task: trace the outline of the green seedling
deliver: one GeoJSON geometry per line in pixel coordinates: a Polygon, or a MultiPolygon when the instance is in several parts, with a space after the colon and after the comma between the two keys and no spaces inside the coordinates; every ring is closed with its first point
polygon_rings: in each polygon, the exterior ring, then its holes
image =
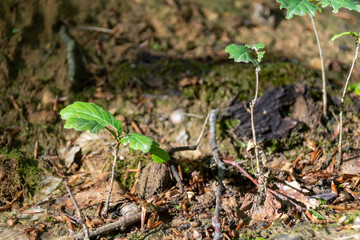
{"type": "Polygon", "coordinates": [[[62,119],[66,120],[64,127],[69,129],[73,128],[79,131],[87,130],[91,133],[98,133],[99,130],[106,129],[115,138],[117,145],[116,147],[119,148],[119,144],[128,145],[132,149],[141,151],[145,153],[150,153],[154,161],[158,163],[162,163],[167,162],[170,158],[169,154],[164,150],[160,148],[158,143],[151,138],[138,133],[133,133],[125,134],[122,130],[122,122],[118,120],[110,113],[93,103],[80,102],[76,102],[63,109],[60,113],[62,119]]]}
{"type": "Polygon", "coordinates": [[[334,13],[338,12],[339,8],[346,8],[350,10],[354,10],[360,12],[360,5],[358,1],[354,0],[322,0],[318,1],[300,0],[275,0],[280,3],[280,9],[285,8],[287,9],[287,13],[286,18],[291,19],[295,15],[303,16],[307,15],[310,17],[313,27],[318,46],[321,63],[322,71],[322,81],[323,103],[323,115],[327,118],[327,102],[326,83],[325,68],[322,50],[320,41],[314,19],[316,11],[321,12],[321,8],[324,8],[329,6],[333,8],[334,13]]]}
{"type": "Polygon", "coordinates": [[[345,84],[343,91],[341,100],[340,113],[339,120],[340,118],[339,129],[339,133],[338,152],[338,156],[336,164],[339,166],[341,162],[342,158],[342,142],[343,122],[343,107],[345,95],[348,88],[349,81],[354,67],[358,56],[359,51],[360,37],[360,33],[352,32],[344,32],[333,36],[331,40],[333,41],[338,38],[343,36],[350,35],[354,37],[356,46],[355,49],[355,55],[353,59],[351,67],[347,78],[345,84]]]}
{"type": "Polygon", "coordinates": [[[255,67],[256,88],[255,92],[255,96],[250,105],[251,122],[253,139],[253,146],[255,150],[255,154],[257,167],[257,174],[261,174],[260,170],[259,153],[257,145],[256,135],[256,131],[254,123],[254,109],[257,99],[258,95],[259,83],[259,71],[261,71],[260,63],[266,51],[260,51],[266,47],[263,43],[259,43],[253,45],[245,44],[244,46],[240,45],[233,44],[226,46],[225,52],[230,54],[230,58],[234,59],[234,61],[238,63],[242,62],[247,63],[251,62],[255,67]]]}
{"type": "Polygon", "coordinates": [[[112,176],[108,195],[103,212],[105,214],[107,214],[108,206],[112,189],[115,167],[120,144],[127,145],[132,149],[142,151],[142,152],[151,154],[154,161],[160,164],[169,161],[170,159],[169,153],[162,149],[158,143],[151,138],[138,133],[129,133],[127,134],[122,131],[122,122],[116,119],[111,113],[106,111],[94,103],[80,102],[76,102],[63,109],[60,113],[62,119],[66,120],[64,127],[69,129],[73,128],[78,131],[83,131],[87,130],[91,133],[98,133],[100,130],[105,129],[115,138],[116,146],[114,153],[114,159],[112,167],[112,176]]]}

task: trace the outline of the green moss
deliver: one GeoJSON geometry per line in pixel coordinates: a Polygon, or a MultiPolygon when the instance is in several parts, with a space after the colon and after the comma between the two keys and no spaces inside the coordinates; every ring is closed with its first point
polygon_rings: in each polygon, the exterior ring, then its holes
{"type": "Polygon", "coordinates": [[[0,153],[3,157],[0,159],[10,159],[17,162],[17,169],[16,169],[20,177],[20,183],[13,183],[16,184],[20,184],[25,188],[27,193],[31,199],[35,192],[39,190],[38,187],[37,183],[39,180],[39,176],[41,172],[41,171],[37,166],[37,161],[24,155],[24,154],[16,149],[2,148],[0,148],[0,153]]]}

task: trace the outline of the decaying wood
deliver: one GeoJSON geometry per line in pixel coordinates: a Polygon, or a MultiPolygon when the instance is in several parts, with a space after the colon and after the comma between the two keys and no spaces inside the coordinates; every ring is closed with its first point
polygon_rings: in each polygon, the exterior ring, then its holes
{"type": "MultiPolygon", "coordinates": [[[[289,108],[293,104],[294,104],[297,97],[305,93],[305,84],[297,84],[289,86],[275,88],[265,92],[263,96],[259,97],[254,108],[254,116],[256,133],[256,137],[259,142],[265,139],[270,139],[279,138],[289,133],[289,131],[297,125],[297,121],[286,117],[283,118],[281,113],[289,108]]],[[[234,100],[223,112],[223,116],[232,119],[236,119],[240,121],[239,126],[235,127],[234,130],[235,135],[239,138],[244,138],[251,139],[252,135],[251,120],[249,106],[250,102],[244,103],[234,100]]]]}

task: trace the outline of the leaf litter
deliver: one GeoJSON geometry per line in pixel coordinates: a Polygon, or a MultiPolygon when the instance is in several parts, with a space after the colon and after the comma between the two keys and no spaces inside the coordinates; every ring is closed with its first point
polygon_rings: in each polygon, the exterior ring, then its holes
{"type": "MultiPolygon", "coordinates": [[[[112,30],[109,33],[89,32],[69,27],[75,40],[92,56],[91,83],[87,81],[78,85],[90,84],[94,89],[80,87],[82,94],[78,97],[66,79],[66,66],[60,41],[53,49],[45,46],[46,40],[39,41],[41,49],[30,49],[28,36],[22,32],[15,33],[9,41],[12,45],[6,43],[8,54],[0,66],[4,79],[16,78],[12,84],[6,82],[0,86],[8,88],[8,92],[3,91],[3,104],[0,113],[5,128],[1,130],[1,177],[3,188],[9,190],[0,200],[2,210],[17,212],[14,218],[8,211],[0,216],[17,235],[44,238],[65,236],[70,232],[79,232],[81,225],[73,212],[74,207],[59,179],[57,172],[69,175],[69,185],[86,218],[86,222],[92,230],[118,220],[125,215],[122,209],[130,203],[136,214],[141,210],[143,220],[114,235],[108,234],[109,238],[132,238],[148,234],[149,238],[158,236],[157,228],[165,232],[159,238],[211,238],[214,231],[211,222],[213,211],[216,168],[211,159],[211,150],[204,139],[196,152],[182,152],[175,154],[186,190],[185,195],[180,192],[174,180],[165,173],[170,169],[147,171],[145,166],[150,166],[148,157],[125,151],[119,153],[122,157],[117,166],[118,174],[109,217],[101,220],[97,213],[106,196],[111,158],[111,136],[104,134],[96,135],[87,133],[77,134],[62,129],[62,122],[56,117],[64,102],[79,98],[97,102],[114,111],[121,119],[129,132],[137,132],[133,120],[143,132],[170,147],[176,146],[175,140],[184,130],[190,143],[199,136],[202,120],[186,116],[182,123],[175,126],[169,120],[169,116],[177,109],[202,116],[214,105],[226,107],[239,88],[233,90],[225,89],[218,85],[234,86],[225,79],[232,78],[221,73],[228,68],[221,66],[211,72],[197,62],[187,63],[176,58],[224,60],[224,45],[234,38],[245,42],[251,38],[261,39],[270,34],[252,17],[248,18],[245,10],[257,8],[251,4],[237,1],[226,6],[237,10],[236,14],[219,6],[201,2],[197,3],[169,1],[152,5],[142,1],[121,5],[121,13],[115,11],[120,7],[113,3],[101,10],[107,17],[94,18],[95,23],[112,30]],[[37,156],[43,171],[37,183],[26,182],[24,172],[17,173],[21,165],[4,147],[16,146],[32,156],[36,140],[39,145],[37,156]],[[20,56],[28,63],[41,62],[38,68],[32,71],[16,74],[9,67],[16,66],[15,58],[20,56]],[[30,198],[26,190],[32,184],[38,184],[42,188],[30,198]],[[156,173],[159,180],[170,184],[170,188],[157,188],[153,177],[156,173]],[[148,93],[146,100],[140,98],[144,89],[152,89],[148,93]],[[52,54],[43,62],[38,59],[48,51],[52,54]],[[216,98],[213,87],[220,93],[228,99],[216,98]],[[146,192],[144,200],[138,196],[141,191],[146,192]],[[237,36],[238,32],[243,32],[242,39],[237,36]],[[145,49],[151,54],[139,53],[145,49]],[[22,184],[11,187],[17,181],[22,184]],[[24,83],[19,91],[19,82],[24,83]],[[209,84],[216,79],[219,83],[209,84]],[[35,222],[33,216],[40,216],[35,222]],[[171,58],[163,58],[167,53],[171,58]]],[[[222,224],[224,238],[235,238],[241,236],[271,238],[296,228],[302,223],[320,224],[326,231],[305,228],[303,238],[307,232],[320,236],[335,229],[334,237],[340,231],[359,226],[359,177],[358,154],[359,132],[357,111],[349,112],[345,128],[344,161],[339,170],[332,166],[333,155],[336,150],[333,137],[337,136],[334,118],[323,128],[318,117],[316,87],[309,86],[308,94],[296,100],[292,110],[287,112],[286,117],[292,117],[307,125],[298,122],[286,131],[285,137],[277,140],[267,140],[263,143],[270,173],[268,188],[287,198],[280,198],[268,192],[260,205],[255,184],[231,167],[224,182],[222,224]],[[268,155],[266,147],[274,149],[275,154],[268,155]],[[336,222],[342,223],[337,227],[326,226],[336,222]]],[[[232,137],[233,131],[224,131],[225,119],[218,128],[223,130],[219,135],[219,146],[223,159],[240,161],[247,172],[252,172],[243,140],[232,137]]],[[[273,43],[274,52],[278,51],[289,61],[295,61],[294,56],[314,56],[306,49],[283,51],[284,47],[306,41],[306,27],[282,21],[283,29],[297,28],[305,36],[300,36],[292,43],[285,39],[273,43]]],[[[93,11],[80,4],[82,10],[78,15],[63,17],[79,25],[88,24],[86,15],[93,11]]],[[[53,15],[48,8],[43,14],[48,21],[42,30],[56,36],[52,29],[61,15],[53,15]]],[[[269,13],[262,16],[266,19],[278,7],[266,2],[255,2],[269,13]]],[[[346,61],[334,58],[338,67],[347,68],[346,61]]],[[[54,3],[55,13],[63,7],[54,3]]],[[[19,21],[18,28],[29,32],[19,21]]],[[[35,12],[25,12],[31,20],[35,12]]],[[[334,81],[340,79],[334,70],[334,81]]],[[[250,89],[240,89],[248,94],[250,89]]],[[[267,24],[276,24],[270,19],[267,24]]],[[[246,80],[240,85],[247,85],[246,80]]]]}

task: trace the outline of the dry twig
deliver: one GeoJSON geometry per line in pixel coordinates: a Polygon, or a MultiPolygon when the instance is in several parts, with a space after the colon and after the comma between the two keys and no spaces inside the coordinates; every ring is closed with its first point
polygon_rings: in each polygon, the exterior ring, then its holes
{"type": "Polygon", "coordinates": [[[103,216],[107,215],[108,210],[109,206],[110,199],[112,191],[115,175],[115,168],[117,159],[117,155],[119,150],[119,146],[116,146],[116,147],[113,152],[114,159],[113,162],[112,167],[112,171],[110,183],[108,194],[107,196],[103,210],[101,214],[103,216]]]}
{"type": "Polygon", "coordinates": [[[196,150],[200,142],[204,132],[207,122],[209,118],[209,114],[208,114],[203,125],[201,132],[195,144],[191,146],[184,146],[172,148],[168,152],[171,158],[169,163],[170,165],[171,170],[179,186],[181,194],[182,193],[184,192],[184,187],[182,183],[181,179],[177,170],[175,166],[175,162],[172,156],[172,154],[176,152],[183,151],[196,150]]]}
{"type": "MultiPolygon", "coordinates": [[[[63,179],[64,183],[65,181],[65,186],[69,195],[72,200],[76,210],[78,216],[82,224],[84,231],[85,235],[84,238],[85,240],[89,240],[89,230],[85,223],[85,222],[82,217],[79,205],[78,205],[76,200],[72,193],[70,187],[69,189],[68,183],[66,179],[63,179]]],[[[81,235],[82,237],[82,232],[81,235]]]]}
{"type": "Polygon", "coordinates": [[[75,51],[75,47],[76,43],[74,39],[67,33],[67,27],[64,25],[60,27],[59,33],[60,37],[65,44],[66,46],[67,57],[68,69],[68,74],[69,81],[73,82],[75,79],[76,70],[75,51]]]}
{"type": "MultiPolygon", "coordinates": [[[[141,220],[141,213],[139,210],[138,212],[123,216],[124,217],[119,218],[119,220],[113,223],[111,223],[101,227],[89,232],[89,237],[91,238],[107,233],[114,231],[118,229],[124,229],[129,226],[138,222],[141,220]]],[[[168,209],[168,205],[165,205],[158,208],[159,213],[168,209]]],[[[73,238],[77,238],[81,237],[81,234],[77,234],[72,236],[73,238]]]]}
{"type": "Polygon", "coordinates": [[[215,232],[214,239],[219,240],[223,238],[221,231],[220,210],[221,212],[221,196],[222,188],[223,184],[222,183],[226,170],[226,168],[222,160],[221,161],[219,150],[216,141],[216,122],[217,110],[212,110],[210,114],[210,118],[209,122],[210,128],[210,142],[212,149],[213,152],[213,156],[216,162],[218,169],[218,184],[217,186],[215,196],[216,194],[216,203],[214,215],[212,222],[215,229],[215,232]]]}

